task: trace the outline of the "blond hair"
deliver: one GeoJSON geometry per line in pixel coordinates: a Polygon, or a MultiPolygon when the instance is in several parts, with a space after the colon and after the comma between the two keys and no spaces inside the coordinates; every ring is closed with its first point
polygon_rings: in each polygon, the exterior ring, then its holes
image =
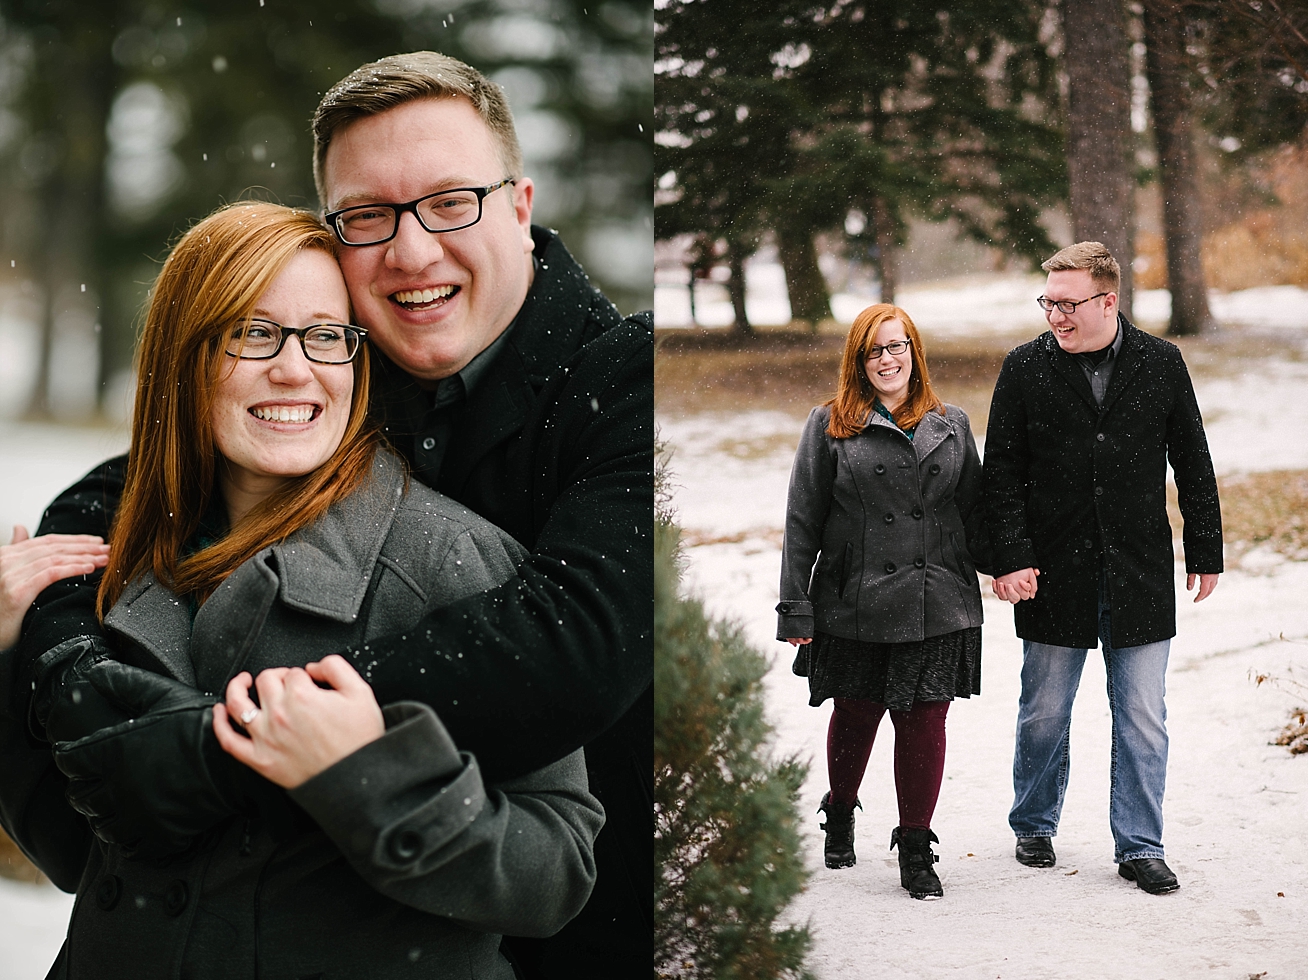
{"type": "Polygon", "coordinates": [[[1120,292],[1121,270],[1117,261],[1101,242],[1085,241],[1064,248],[1040,265],[1045,272],[1084,270],[1089,272],[1094,283],[1106,292],[1120,292]]]}
{"type": "Polygon", "coordinates": [[[510,110],[502,88],[472,67],[451,57],[432,51],[419,51],[386,57],[358,68],[335,84],[323,97],[311,121],[314,143],[313,166],[315,183],[321,205],[328,207],[324,177],[325,158],[332,140],[338,132],[357,120],[379,114],[418,99],[461,98],[469,102],[482,118],[497,145],[506,178],[523,177],[523,158],[510,110]]]}
{"type": "Polygon", "coordinates": [[[359,488],[370,469],[380,437],[367,418],[369,391],[368,351],[365,344],[353,363],[354,377],[349,419],[341,443],[327,461],[312,472],[288,481],[256,506],[224,538],[190,555],[183,554],[215,496],[219,459],[212,426],[212,407],[225,367],[237,363],[224,352],[234,322],[250,315],[270,286],[297,254],[309,248],[337,256],[335,237],[312,212],[261,202],[228,205],[193,226],[176,244],[152,289],[137,357],[138,379],[124,492],[111,532],[109,560],[97,594],[97,612],[103,617],[131,581],[148,571],[177,594],[205,599],[236,568],[259,551],[315,521],[332,504],[359,488]]]}
{"type": "Polygon", "coordinates": [[[842,358],[836,396],[826,404],[832,406],[827,432],[834,438],[848,438],[865,428],[877,396],[866,369],[867,349],[875,344],[879,327],[892,319],[903,323],[906,337],[910,340],[912,369],[906,398],[892,413],[896,425],[905,430],[914,428],[929,411],[945,415],[944,405],[931,387],[920,334],[909,315],[902,308],[884,303],[870,306],[858,314],[850,328],[842,358]]]}

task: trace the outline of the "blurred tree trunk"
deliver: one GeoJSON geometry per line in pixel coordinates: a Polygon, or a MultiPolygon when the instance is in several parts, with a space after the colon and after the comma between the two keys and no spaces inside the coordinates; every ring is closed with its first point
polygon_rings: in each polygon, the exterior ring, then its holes
{"type": "Polygon", "coordinates": [[[876,260],[880,281],[880,302],[894,304],[898,281],[898,243],[895,232],[895,224],[889,205],[883,197],[877,196],[873,202],[873,221],[877,243],[876,260]]]}
{"type": "MultiPolygon", "coordinates": [[[[36,198],[40,201],[39,238],[33,251],[40,259],[38,277],[43,299],[37,378],[26,414],[35,417],[49,417],[54,407],[51,384],[56,348],[61,337],[81,335],[84,343],[100,345],[94,329],[99,322],[100,268],[95,249],[103,233],[103,164],[106,146],[106,122],[114,88],[114,67],[111,56],[113,5],[109,3],[51,18],[54,22],[34,32],[36,67],[28,96],[29,115],[53,160],[36,198]]],[[[101,385],[97,383],[92,404],[98,405],[101,385]]]]}
{"type": "Polygon", "coordinates": [[[1196,177],[1192,125],[1192,103],[1186,47],[1186,21],[1180,0],[1146,0],[1143,7],[1147,49],[1147,70],[1161,175],[1168,279],[1171,298],[1170,335],[1195,335],[1208,332],[1215,327],[1208,305],[1201,255],[1202,213],[1196,177]]]}
{"type": "Polygon", "coordinates": [[[784,269],[791,308],[792,319],[808,321],[813,332],[817,331],[819,322],[830,317],[829,299],[825,282],[817,263],[817,255],[811,234],[807,230],[777,229],[777,244],[781,263],[784,269]]]}
{"type": "Polygon", "coordinates": [[[1120,309],[1129,319],[1132,315],[1133,207],[1134,185],[1130,154],[1130,107],[1131,85],[1124,3],[1120,0],[1064,0],[1062,7],[1069,92],[1068,163],[1073,231],[1075,240],[1103,242],[1121,265],[1120,309]]]}
{"type": "Polygon", "coordinates": [[[749,320],[746,309],[746,300],[745,279],[743,267],[743,251],[739,245],[729,240],[726,256],[730,272],[727,286],[734,315],[734,331],[740,336],[752,336],[755,332],[749,320]]]}

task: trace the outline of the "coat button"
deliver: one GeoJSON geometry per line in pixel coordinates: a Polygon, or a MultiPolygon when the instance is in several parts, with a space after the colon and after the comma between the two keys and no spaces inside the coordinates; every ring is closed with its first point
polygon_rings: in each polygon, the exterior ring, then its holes
{"type": "Polygon", "coordinates": [[[436,441],[434,438],[429,436],[423,439],[422,444],[422,448],[427,451],[431,451],[435,447],[436,441]]]}
{"type": "Polygon", "coordinates": [[[936,475],[940,473],[941,469],[940,464],[932,464],[928,471],[930,475],[936,475]]]}
{"type": "Polygon", "coordinates": [[[887,561],[885,565],[884,569],[887,574],[893,574],[896,570],[896,565],[892,562],[887,561]]]}
{"type": "Polygon", "coordinates": [[[1088,549],[1095,547],[1093,541],[1087,538],[1084,542],[1084,546],[1088,549]]]}
{"type": "Polygon", "coordinates": [[[916,567],[920,569],[925,567],[925,560],[921,557],[916,558],[914,563],[916,567]]]}
{"type": "Polygon", "coordinates": [[[920,520],[923,516],[923,511],[921,507],[915,507],[912,512],[913,518],[920,520]]]}
{"type": "Polygon", "coordinates": [[[1093,493],[1097,496],[1101,496],[1104,491],[1102,486],[1096,486],[1093,493]]]}
{"type": "Polygon", "coordinates": [[[886,524],[891,524],[895,521],[895,517],[893,513],[886,513],[883,519],[886,524]]]}
{"type": "Polygon", "coordinates": [[[881,463],[877,463],[874,468],[874,472],[879,475],[885,473],[886,467],[881,463]]]}
{"type": "Polygon", "coordinates": [[[117,905],[122,893],[122,881],[118,876],[110,874],[105,876],[96,887],[95,900],[99,908],[105,911],[110,911],[117,905]]]}
{"type": "Polygon", "coordinates": [[[418,856],[422,848],[422,836],[414,830],[405,830],[393,837],[390,844],[390,851],[393,858],[402,861],[408,861],[418,856]]]}
{"type": "Polygon", "coordinates": [[[170,916],[177,916],[185,909],[188,899],[188,889],[186,883],[181,880],[173,880],[166,888],[164,896],[164,904],[166,913],[170,916]]]}
{"type": "Polygon", "coordinates": [[[1105,440],[1105,436],[1102,432],[1095,435],[1097,441],[1102,442],[1105,440]]]}

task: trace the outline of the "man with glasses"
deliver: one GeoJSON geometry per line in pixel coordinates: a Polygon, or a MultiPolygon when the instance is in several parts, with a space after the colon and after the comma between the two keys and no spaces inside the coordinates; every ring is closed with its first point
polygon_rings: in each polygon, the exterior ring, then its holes
{"type": "MultiPolygon", "coordinates": [[[[595,289],[554,232],[530,224],[534,194],[502,90],[469,66],[430,51],[387,58],[354,71],[325,95],[314,118],[314,173],[326,220],[341,241],[340,258],[357,321],[375,350],[372,415],[420,479],[505,529],[531,551],[515,579],[499,588],[430,613],[417,629],[346,652],[381,701],[420,700],[434,707],[462,750],[472,752],[489,779],[518,776],[585,746],[592,790],[605,806],[608,821],[595,847],[598,878],[591,900],[577,919],[552,939],[507,941],[524,977],[646,978],[652,958],[652,322],[648,312],[626,319],[595,289]]],[[[68,584],[43,593],[22,640],[39,706],[60,698],[61,670],[100,633],[89,611],[95,589],[68,584]]],[[[105,534],[122,480],[109,463],[64,494],[48,513],[41,530],[105,534]]],[[[156,801],[135,801],[136,833],[151,833],[152,821],[185,821],[185,804],[171,798],[162,772],[156,801]]],[[[287,330],[252,320],[242,330],[245,347],[283,343],[287,330]]],[[[306,354],[332,338],[302,335],[306,354]]],[[[78,707],[63,703],[60,717],[75,717],[78,707]]]]}
{"type": "Polygon", "coordinates": [[[1110,819],[1119,874],[1152,895],[1177,890],[1178,880],[1164,860],[1162,808],[1167,762],[1164,693],[1170,638],[1176,634],[1173,543],[1166,507],[1166,467],[1172,465],[1182,515],[1188,591],[1198,583],[1197,603],[1212,593],[1223,567],[1221,521],[1215,477],[1192,384],[1178,348],[1137,329],[1117,309],[1121,269],[1104,245],[1083,241],[1059,252],[1041,266],[1048,274],[1044,295],[1038,298],[1051,331],[1008,353],[995,388],[986,436],[984,467],[996,596],[1013,603],[1017,634],[1025,641],[1013,774],[1015,797],[1009,820],[1017,837],[1016,859],[1027,867],[1050,868],[1057,861],[1053,847],[1068,777],[1071,710],[1087,652],[1102,643],[1112,721],[1110,819]]]}

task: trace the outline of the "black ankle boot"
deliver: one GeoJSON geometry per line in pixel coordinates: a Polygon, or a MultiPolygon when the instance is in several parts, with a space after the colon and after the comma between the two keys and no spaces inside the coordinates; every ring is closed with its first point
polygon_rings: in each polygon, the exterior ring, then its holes
{"type": "Polygon", "coordinates": [[[829,792],[823,796],[818,812],[826,812],[826,821],[819,826],[826,832],[824,851],[826,867],[834,869],[850,867],[857,863],[853,847],[854,819],[853,811],[855,807],[861,809],[861,803],[856,799],[852,807],[831,802],[829,792]]]}
{"type": "Polygon", "coordinates": [[[939,898],[943,896],[942,885],[932,866],[940,859],[931,849],[931,842],[939,842],[935,834],[929,829],[896,827],[892,833],[890,849],[899,848],[899,862],[902,887],[908,890],[913,899],[939,898]]]}

